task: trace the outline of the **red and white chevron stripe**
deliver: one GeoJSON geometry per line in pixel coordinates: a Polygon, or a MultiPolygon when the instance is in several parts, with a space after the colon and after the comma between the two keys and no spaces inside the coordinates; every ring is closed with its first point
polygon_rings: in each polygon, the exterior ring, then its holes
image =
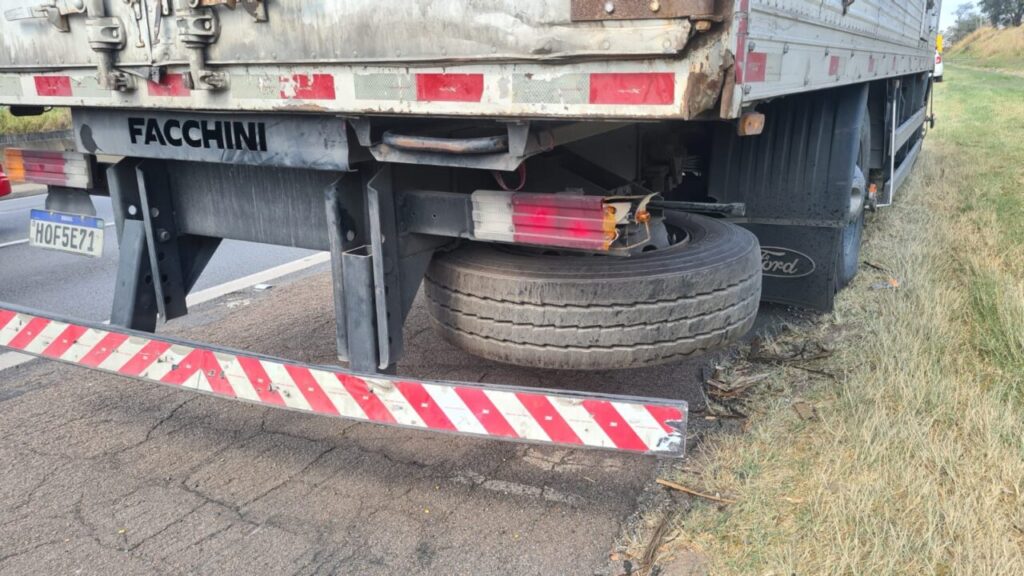
{"type": "Polygon", "coordinates": [[[358,376],[339,368],[309,366],[196,344],[167,340],[116,328],[65,322],[0,306],[0,347],[148,382],[186,388],[218,396],[275,407],[380,424],[487,437],[495,439],[609,449],[676,457],[684,455],[687,403],[523,388],[440,382],[422,382],[387,376],[358,376]]]}

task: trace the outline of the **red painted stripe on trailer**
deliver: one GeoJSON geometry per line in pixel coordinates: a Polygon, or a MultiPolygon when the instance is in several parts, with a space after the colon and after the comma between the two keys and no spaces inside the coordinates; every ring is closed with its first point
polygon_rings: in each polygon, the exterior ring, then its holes
{"type": "Polygon", "coordinates": [[[840,56],[831,56],[829,64],[829,76],[836,76],[839,74],[840,66],[840,56]]]}
{"type": "Polygon", "coordinates": [[[461,387],[454,390],[490,435],[515,438],[519,436],[482,389],[461,387]]]}
{"type": "Polygon", "coordinates": [[[16,349],[23,349],[32,343],[38,336],[49,324],[51,321],[43,318],[34,318],[29,321],[7,345],[8,347],[16,349]]]}
{"type": "Polygon", "coordinates": [[[149,96],[162,97],[180,97],[189,96],[191,92],[185,83],[185,78],[184,74],[166,74],[159,84],[151,81],[147,82],[147,88],[149,96]]]}
{"type": "Polygon", "coordinates": [[[332,74],[296,74],[289,77],[281,77],[283,87],[279,95],[283,99],[322,100],[332,100],[336,98],[335,80],[332,74]]]}
{"type": "Polygon", "coordinates": [[[429,394],[422,384],[411,382],[400,382],[395,382],[396,387],[428,426],[433,429],[453,431],[457,430],[443,410],[429,394]]]}
{"type": "Polygon", "coordinates": [[[583,406],[617,447],[624,450],[643,451],[648,449],[647,445],[635,432],[611,403],[607,401],[591,400],[584,400],[583,406]]]}
{"type": "Polygon", "coordinates": [[[552,441],[567,444],[579,444],[583,443],[557,410],[548,398],[540,395],[527,393],[517,393],[516,396],[538,424],[542,427],[552,441]]]}
{"type": "Polygon", "coordinates": [[[69,76],[35,76],[34,80],[37,96],[56,97],[69,97],[73,95],[70,78],[69,76]]]}
{"type": "Polygon", "coordinates": [[[416,74],[417,100],[422,101],[481,102],[484,88],[484,74],[416,74]]]}
{"type": "Polygon", "coordinates": [[[223,368],[212,351],[196,349],[191,352],[171,371],[164,376],[160,381],[170,384],[181,385],[198,372],[205,377],[214,393],[230,397],[236,397],[236,393],[225,377],[223,368]]]}
{"type": "Polygon", "coordinates": [[[278,392],[272,388],[272,380],[267,373],[261,362],[253,358],[238,356],[236,359],[261,401],[270,404],[278,406],[286,406],[285,402],[278,392]]]}
{"type": "Polygon", "coordinates": [[[0,330],[6,327],[6,325],[17,315],[14,312],[5,310],[0,310],[0,330]]]}
{"type": "Polygon", "coordinates": [[[671,73],[596,73],[590,75],[590,103],[607,105],[616,104],[651,105],[666,105],[673,104],[675,100],[675,75],[671,73]]]}
{"type": "Polygon", "coordinates": [[[662,427],[665,432],[672,432],[676,430],[673,427],[668,425],[667,422],[683,422],[685,419],[683,412],[674,408],[660,406],[646,405],[647,410],[662,427]]]}
{"type": "Polygon", "coordinates": [[[358,377],[341,374],[336,374],[336,376],[346,390],[361,408],[369,420],[382,423],[398,423],[383,402],[370,388],[366,381],[358,377]]]}
{"type": "Polygon", "coordinates": [[[58,358],[69,350],[87,330],[87,328],[74,325],[69,325],[41,354],[51,358],[58,358]]]}
{"type": "Polygon", "coordinates": [[[748,83],[760,83],[766,81],[767,65],[767,53],[752,52],[747,55],[744,73],[748,83]]]}
{"type": "Polygon", "coordinates": [[[96,368],[101,364],[118,348],[130,337],[126,335],[112,332],[103,337],[78,363],[91,368],[96,368]]]}
{"type": "Polygon", "coordinates": [[[147,369],[165,352],[170,348],[170,344],[163,342],[150,340],[133,357],[117,371],[124,375],[137,376],[141,374],[147,369]]]}
{"type": "Polygon", "coordinates": [[[335,415],[339,415],[339,412],[308,369],[296,366],[286,365],[285,368],[311,407],[313,411],[320,413],[335,415]]]}

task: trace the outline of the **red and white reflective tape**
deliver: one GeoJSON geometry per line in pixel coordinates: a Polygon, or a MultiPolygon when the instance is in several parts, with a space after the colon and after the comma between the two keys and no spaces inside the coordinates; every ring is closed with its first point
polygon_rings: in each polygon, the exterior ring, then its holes
{"type": "MultiPolygon", "coordinates": [[[[361,73],[341,73],[305,72],[284,74],[232,75],[225,93],[233,99],[332,101],[350,98],[357,102],[481,103],[496,98],[509,104],[551,104],[605,106],[623,105],[664,107],[677,104],[677,75],[673,72],[573,72],[540,74],[531,72],[504,74],[433,72],[412,73],[376,71],[361,73]]],[[[109,96],[112,92],[100,89],[93,75],[40,74],[32,76],[35,96],[43,98],[92,98],[109,96]]],[[[147,81],[141,91],[147,98],[191,98],[194,92],[187,87],[184,73],[167,73],[159,82],[147,81]]]]}
{"type": "Polygon", "coordinates": [[[507,77],[487,75],[480,73],[426,73],[406,74],[384,73],[357,74],[353,77],[354,93],[357,100],[481,103],[487,85],[505,84],[510,86],[510,102],[531,104],[648,105],[662,106],[673,105],[676,100],[676,75],[671,72],[648,73],[644,72],[607,73],[514,74],[507,77]]]}
{"type": "Polygon", "coordinates": [[[190,343],[168,340],[116,328],[67,322],[0,306],[0,347],[148,382],[168,385],[263,405],[380,424],[516,441],[618,450],[680,458],[685,451],[686,402],[499,386],[417,381],[388,376],[361,376],[338,368],[316,367],[190,343]]]}

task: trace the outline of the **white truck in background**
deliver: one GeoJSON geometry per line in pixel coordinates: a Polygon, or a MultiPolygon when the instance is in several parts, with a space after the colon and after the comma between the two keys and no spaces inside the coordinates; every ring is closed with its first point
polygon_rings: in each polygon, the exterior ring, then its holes
{"type": "Polygon", "coordinates": [[[670,362],[734,342],[750,331],[762,300],[827,310],[856,273],[866,211],[891,204],[920,151],[927,123],[939,10],[938,0],[558,0],[547,2],[428,0],[0,0],[0,103],[18,115],[37,114],[53,106],[71,107],[75,143],[67,152],[10,150],[4,163],[12,179],[49,184],[48,210],[32,215],[33,245],[92,255],[103,226],[86,207],[92,195],[110,195],[115,208],[120,262],[111,327],[98,327],[0,303],[0,346],[131,377],[294,409],[384,423],[518,440],[679,455],[684,450],[685,402],[633,397],[408,380],[392,374],[402,351],[402,323],[422,284],[440,334],[473,354],[502,362],[554,369],[596,370],[632,368],[670,362]],[[187,314],[186,296],[223,238],[331,251],[339,357],[349,368],[312,367],[153,336],[158,324],[187,314]]]}

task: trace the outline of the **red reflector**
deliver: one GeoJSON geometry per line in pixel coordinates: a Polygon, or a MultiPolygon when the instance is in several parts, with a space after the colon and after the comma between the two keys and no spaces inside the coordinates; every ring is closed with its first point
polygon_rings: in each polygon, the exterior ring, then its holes
{"type": "Polygon", "coordinates": [[[675,100],[675,78],[673,73],[599,73],[590,75],[590,104],[627,104],[664,105],[673,104],[675,100]]]}
{"type": "Polygon", "coordinates": [[[334,77],[329,74],[297,74],[290,77],[281,77],[282,89],[280,95],[281,99],[322,100],[332,100],[336,98],[336,94],[334,77]]]}
{"type": "Polygon", "coordinates": [[[69,97],[73,95],[72,92],[70,77],[66,76],[37,76],[34,78],[37,95],[41,96],[60,97],[69,97]]]}
{"type": "Polygon", "coordinates": [[[92,164],[85,154],[68,152],[44,151],[9,149],[4,152],[12,178],[16,181],[88,189],[92,187],[92,164]]]}
{"type": "Polygon", "coordinates": [[[615,237],[615,218],[607,213],[603,198],[598,196],[575,196],[544,194],[514,194],[512,198],[514,237],[516,243],[552,246],[591,250],[607,250],[615,237]]]}
{"type": "Polygon", "coordinates": [[[484,78],[482,74],[416,74],[417,90],[417,100],[422,101],[440,101],[477,102],[481,101],[484,87],[484,78]]]}
{"type": "Polygon", "coordinates": [[[190,91],[185,84],[185,78],[183,74],[166,74],[160,83],[148,82],[148,93],[150,96],[163,97],[178,97],[190,95],[190,91]]]}
{"type": "Polygon", "coordinates": [[[767,64],[767,53],[762,53],[752,52],[747,55],[744,72],[747,83],[763,82],[766,80],[767,64]]]}

